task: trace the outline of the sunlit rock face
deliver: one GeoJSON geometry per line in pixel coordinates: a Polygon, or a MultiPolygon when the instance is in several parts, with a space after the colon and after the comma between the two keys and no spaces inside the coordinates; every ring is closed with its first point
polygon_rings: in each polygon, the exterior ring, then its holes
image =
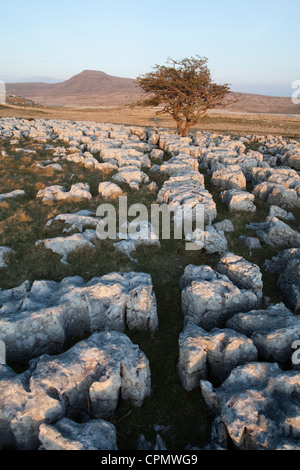
{"type": "Polygon", "coordinates": [[[17,374],[7,366],[0,366],[0,447],[7,446],[12,446],[18,449],[36,449],[39,445],[38,432],[45,433],[44,427],[39,431],[40,426],[44,424],[49,425],[53,424],[65,417],[78,421],[89,421],[95,419],[111,417],[120,399],[130,401],[133,406],[141,406],[144,400],[151,393],[151,377],[149,363],[147,358],[137,345],[133,344],[125,334],[118,332],[102,332],[92,334],[88,339],[80,342],[65,352],[57,356],[44,355],[31,361],[29,370],[21,374],[17,374]]]}
{"type": "Polygon", "coordinates": [[[167,204],[171,212],[176,210],[178,215],[186,210],[193,210],[198,205],[203,206],[204,212],[204,222],[210,225],[217,215],[216,205],[210,193],[204,187],[204,179],[202,174],[193,171],[170,177],[163,185],[158,194],[157,202],[161,204],[167,204]]]}
{"type": "Polygon", "coordinates": [[[116,441],[117,435],[115,427],[112,423],[101,419],[93,420],[83,423],[78,423],[68,418],[64,418],[52,425],[46,424],[44,423],[40,425],[38,438],[41,443],[39,450],[118,450],[116,441]]]}
{"type": "Polygon", "coordinates": [[[69,277],[60,282],[40,280],[31,284],[27,281],[17,288],[0,291],[0,338],[6,343],[7,361],[22,362],[45,353],[57,353],[63,349],[65,343],[73,338],[80,338],[84,334],[96,331],[109,330],[124,331],[126,327],[131,330],[144,330],[155,331],[158,325],[156,301],[151,278],[148,274],[130,272],[132,273],[112,273],[99,278],[93,278],[87,283],[80,277],[69,277]]]}
{"type": "Polygon", "coordinates": [[[252,341],[246,336],[228,328],[224,329],[213,328],[209,333],[195,325],[189,324],[180,335],[179,342],[179,351],[178,372],[185,389],[189,391],[200,386],[200,379],[209,379],[217,383],[224,381],[235,367],[248,362],[257,360],[257,350],[252,341]]]}
{"type": "Polygon", "coordinates": [[[259,266],[247,260],[242,257],[229,252],[222,256],[218,264],[217,269],[219,273],[224,274],[237,286],[241,289],[249,289],[253,291],[257,297],[257,305],[259,306],[262,300],[263,292],[263,287],[262,274],[260,270],[259,266]]]}
{"type": "Polygon", "coordinates": [[[41,198],[42,202],[67,200],[74,199],[87,199],[89,200],[93,198],[90,192],[90,188],[88,183],[77,183],[71,186],[68,192],[63,186],[57,185],[50,186],[38,191],[37,198],[41,198]]]}
{"type": "Polygon", "coordinates": [[[239,165],[232,165],[228,166],[218,169],[212,173],[212,184],[220,188],[227,190],[231,189],[235,189],[246,190],[246,178],[243,173],[239,165]]]}
{"type": "Polygon", "coordinates": [[[249,288],[239,288],[225,275],[218,273],[208,266],[196,266],[190,265],[185,268],[185,272],[180,281],[182,289],[181,297],[182,311],[185,319],[185,323],[193,323],[208,331],[215,327],[223,327],[226,321],[237,312],[248,311],[256,307],[258,303],[257,295],[249,288]]]}
{"type": "Polygon", "coordinates": [[[248,192],[235,189],[227,190],[222,192],[220,198],[222,203],[224,203],[227,208],[230,212],[240,212],[238,211],[255,212],[257,207],[254,205],[254,199],[255,199],[254,195],[248,192]]]}
{"type": "Polygon", "coordinates": [[[114,183],[107,181],[108,182],[103,182],[99,184],[98,189],[98,193],[105,199],[114,199],[124,195],[124,194],[120,187],[114,183]]]}
{"type": "Polygon", "coordinates": [[[215,413],[216,417],[212,427],[211,442],[211,448],[234,448],[240,450],[262,450],[299,449],[299,385],[300,375],[298,371],[289,371],[283,372],[276,363],[254,362],[236,367],[220,387],[216,388],[208,381],[200,380],[201,391],[205,401],[209,408],[215,413]]]}
{"type": "Polygon", "coordinates": [[[143,171],[138,168],[138,167],[130,165],[131,166],[125,166],[119,169],[118,173],[115,174],[112,178],[113,182],[123,183],[127,183],[130,188],[135,190],[139,190],[139,189],[142,184],[146,184],[150,182],[148,175],[143,171]]]}
{"type": "Polygon", "coordinates": [[[275,361],[282,365],[291,365],[291,358],[293,350],[293,342],[299,339],[300,335],[300,317],[293,314],[282,302],[275,305],[271,305],[266,309],[253,310],[248,312],[235,314],[232,318],[227,321],[226,326],[251,338],[257,349],[261,358],[268,361],[275,361]]]}
{"type": "Polygon", "coordinates": [[[68,256],[73,253],[80,249],[87,248],[95,249],[94,243],[97,239],[97,234],[96,230],[92,229],[87,229],[80,233],[75,233],[66,237],[62,236],[40,240],[35,243],[36,246],[43,245],[47,249],[61,256],[60,261],[65,264],[68,264],[68,256]]]}

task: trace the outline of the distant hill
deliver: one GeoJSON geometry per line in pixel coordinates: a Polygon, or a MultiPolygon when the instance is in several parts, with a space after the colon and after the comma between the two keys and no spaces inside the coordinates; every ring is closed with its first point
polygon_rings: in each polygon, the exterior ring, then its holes
{"type": "Polygon", "coordinates": [[[87,106],[116,105],[128,103],[139,96],[139,92],[132,79],[111,76],[103,72],[86,70],[63,82],[52,84],[35,82],[19,83],[8,83],[6,86],[8,92],[34,101],[46,106],[87,106]]]}
{"type": "MultiPolygon", "coordinates": [[[[63,82],[49,84],[49,83],[32,82],[20,83],[10,83],[6,84],[7,92],[28,99],[45,106],[66,106],[71,107],[110,106],[115,106],[127,104],[139,98],[140,92],[133,79],[112,76],[100,71],[86,70],[63,82]]],[[[300,114],[300,107],[293,104],[290,98],[243,93],[239,93],[239,102],[226,107],[226,111],[230,111],[250,113],[300,114]]]]}

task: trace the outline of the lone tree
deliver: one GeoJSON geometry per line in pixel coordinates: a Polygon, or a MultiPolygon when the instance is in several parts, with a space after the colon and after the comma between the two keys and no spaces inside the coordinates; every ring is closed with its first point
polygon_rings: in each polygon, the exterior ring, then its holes
{"type": "Polygon", "coordinates": [[[170,114],[177,124],[178,133],[182,136],[188,136],[189,129],[197,123],[200,117],[204,116],[208,110],[218,106],[226,107],[229,103],[237,101],[232,95],[228,84],[218,85],[212,81],[210,71],[207,66],[207,58],[196,56],[197,57],[185,58],[179,61],[168,59],[167,65],[163,66],[157,65],[153,68],[153,72],[147,73],[146,75],[137,77],[136,83],[143,91],[142,99],[134,105],[144,107],[151,107],[164,106],[161,110],[157,111],[156,115],[170,114]]]}

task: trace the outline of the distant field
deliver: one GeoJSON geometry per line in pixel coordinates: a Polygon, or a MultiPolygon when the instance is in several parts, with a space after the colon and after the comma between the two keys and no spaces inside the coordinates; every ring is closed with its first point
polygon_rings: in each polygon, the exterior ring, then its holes
{"type": "MultiPolygon", "coordinates": [[[[16,104],[9,104],[0,106],[0,117],[15,117],[29,119],[59,119],[77,121],[84,121],[107,122],[115,124],[164,127],[169,128],[175,128],[175,122],[167,116],[163,117],[156,117],[156,109],[131,109],[127,107],[92,107],[88,108],[54,107],[32,106],[16,104]]],[[[194,129],[240,135],[251,134],[255,134],[260,135],[265,134],[280,135],[295,138],[300,138],[300,115],[258,114],[252,114],[228,112],[223,112],[210,112],[202,119],[194,129]]]]}

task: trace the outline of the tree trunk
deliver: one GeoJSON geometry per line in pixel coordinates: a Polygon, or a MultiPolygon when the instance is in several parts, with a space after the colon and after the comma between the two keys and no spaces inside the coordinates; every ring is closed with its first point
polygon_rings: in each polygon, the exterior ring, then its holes
{"type": "Polygon", "coordinates": [[[188,132],[190,128],[191,127],[195,125],[197,123],[189,121],[187,121],[181,133],[182,137],[188,137],[188,132]]]}
{"type": "Polygon", "coordinates": [[[181,136],[183,135],[183,131],[182,127],[183,121],[181,120],[177,120],[177,126],[178,134],[182,135],[181,136]]]}

